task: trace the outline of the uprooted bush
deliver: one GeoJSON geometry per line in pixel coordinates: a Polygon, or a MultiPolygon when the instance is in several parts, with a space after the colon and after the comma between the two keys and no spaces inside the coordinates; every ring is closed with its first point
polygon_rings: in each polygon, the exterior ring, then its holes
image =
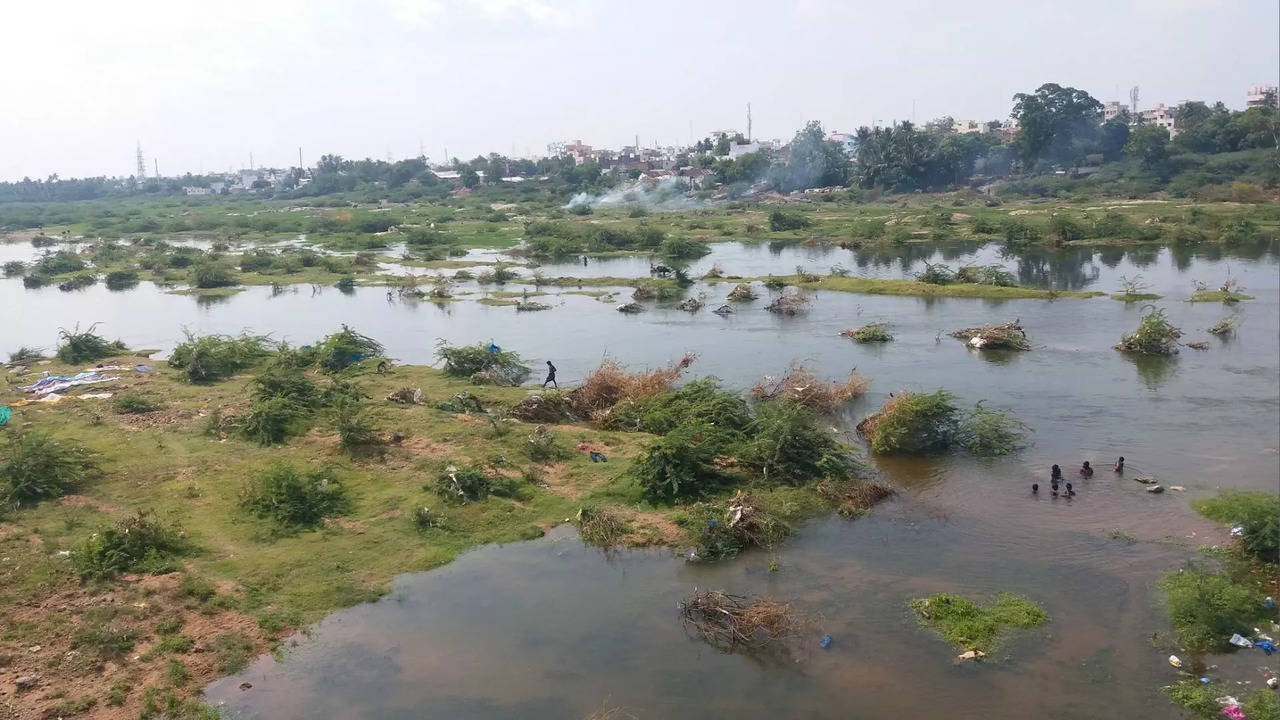
{"type": "Polygon", "coordinates": [[[1020,324],[1020,319],[1006,323],[961,329],[951,333],[952,337],[964,340],[969,346],[980,349],[999,349],[1023,351],[1028,351],[1031,347],[1025,332],[1020,324]]]}
{"type": "Polygon", "coordinates": [[[442,340],[437,347],[436,355],[444,364],[444,371],[448,376],[487,379],[495,384],[520,385],[532,371],[515,352],[500,350],[497,346],[480,343],[464,346],[450,346],[442,340]]]}
{"type": "Polygon", "coordinates": [[[573,391],[572,398],[575,407],[582,416],[599,417],[624,402],[632,403],[656,396],[669,390],[678,377],[695,361],[696,355],[687,352],[681,359],[661,368],[633,373],[629,372],[617,361],[610,359],[605,360],[585,377],[581,386],[573,391]]]}
{"type": "Polygon", "coordinates": [[[785,654],[803,649],[806,635],[811,629],[812,621],[786,603],[759,598],[750,598],[728,594],[722,591],[695,591],[680,604],[683,626],[686,631],[722,651],[756,653],[770,650],[785,654]]]}
{"type": "Polygon", "coordinates": [[[56,354],[60,361],[70,364],[77,364],[97,360],[124,352],[128,348],[120,341],[109,342],[94,332],[99,323],[94,323],[82,332],[77,324],[70,332],[64,328],[59,328],[59,343],[56,354]]]}
{"type": "Polygon", "coordinates": [[[184,329],[186,340],[175,347],[168,360],[170,367],[182,370],[188,381],[193,383],[210,382],[225,378],[259,363],[271,354],[271,342],[269,337],[244,334],[239,336],[217,335],[196,335],[184,329]]]}
{"type": "Polygon", "coordinates": [[[1115,348],[1120,351],[1146,355],[1171,355],[1177,353],[1178,341],[1183,332],[1168,320],[1163,309],[1148,305],[1144,310],[1140,324],[1135,332],[1123,335],[1121,341],[1115,348]]]}
{"type": "Polygon", "coordinates": [[[715,560],[732,557],[749,548],[771,549],[791,533],[791,527],[783,520],[753,497],[740,491],[726,501],[718,503],[694,503],[680,517],[679,523],[697,536],[696,558],[700,560],[715,560]]]}
{"type": "Polygon", "coordinates": [[[1007,412],[985,408],[980,401],[960,422],[957,440],[973,454],[988,457],[1008,455],[1023,447],[1027,427],[1007,412]]]}
{"type": "Polygon", "coordinates": [[[161,523],[145,512],[121,520],[115,525],[89,537],[72,553],[72,562],[82,579],[104,579],[116,577],[127,572],[154,574],[166,573],[180,568],[179,558],[192,552],[193,546],[178,529],[161,523]]]}
{"type": "Polygon", "coordinates": [[[841,332],[842,336],[852,339],[859,343],[866,343],[889,342],[894,339],[885,323],[873,323],[854,329],[848,329],[841,332]]]}
{"type": "Polygon", "coordinates": [[[314,527],[328,517],[349,511],[350,501],[346,489],[330,469],[301,470],[282,462],[276,464],[247,484],[240,496],[240,506],[254,516],[272,521],[281,526],[293,529],[314,527]]]}
{"type": "Polygon", "coordinates": [[[434,489],[445,500],[462,504],[482,500],[491,495],[510,498],[522,498],[528,495],[520,480],[497,474],[490,474],[481,469],[473,467],[449,465],[437,476],[434,489]]]}
{"type": "Polygon", "coordinates": [[[870,443],[872,451],[878,453],[925,453],[947,450],[956,443],[961,419],[952,395],[942,389],[931,393],[902,392],[889,398],[880,409],[860,422],[856,428],[870,443]]]}
{"type": "Polygon", "coordinates": [[[820,413],[832,413],[842,404],[864,393],[870,380],[851,372],[846,380],[825,382],[819,379],[804,366],[793,363],[783,375],[776,378],[767,375],[751,389],[751,397],[758,401],[784,401],[802,405],[820,413]]]}
{"type": "Polygon", "coordinates": [[[514,419],[530,423],[552,423],[573,422],[586,419],[579,416],[573,393],[567,392],[552,391],[529,396],[517,404],[508,412],[508,416],[514,419]]]}
{"type": "Polygon", "coordinates": [[[4,506],[17,507],[34,504],[42,500],[57,498],[78,488],[101,475],[96,454],[74,443],[60,441],[38,431],[11,431],[8,435],[0,461],[0,501],[4,506]]]}
{"type": "Polygon", "coordinates": [[[1241,549],[1260,561],[1275,563],[1280,555],[1280,496],[1274,493],[1226,491],[1217,497],[1195,501],[1191,504],[1199,513],[1213,520],[1240,527],[1239,545],[1241,549]]]}

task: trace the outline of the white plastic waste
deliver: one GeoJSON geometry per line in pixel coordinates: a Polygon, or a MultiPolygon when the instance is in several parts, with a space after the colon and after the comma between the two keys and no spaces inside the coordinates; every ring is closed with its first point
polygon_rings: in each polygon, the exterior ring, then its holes
{"type": "Polygon", "coordinates": [[[1253,647],[1253,642],[1237,633],[1230,638],[1229,642],[1236,646],[1244,648],[1249,648],[1253,647]]]}
{"type": "Polygon", "coordinates": [[[1243,526],[1236,526],[1231,528],[1230,533],[1231,537],[1241,537],[1244,532],[1243,526]]]}
{"type": "Polygon", "coordinates": [[[1174,667],[1178,668],[1182,667],[1182,661],[1175,655],[1171,655],[1168,660],[1169,664],[1174,667]]]}

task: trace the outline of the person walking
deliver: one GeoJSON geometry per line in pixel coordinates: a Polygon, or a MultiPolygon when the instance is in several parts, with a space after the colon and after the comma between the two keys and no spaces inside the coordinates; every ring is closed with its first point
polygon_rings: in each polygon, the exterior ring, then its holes
{"type": "Polygon", "coordinates": [[[543,390],[549,382],[552,384],[554,388],[558,390],[558,384],[556,380],[556,374],[557,370],[550,360],[545,362],[548,367],[548,374],[542,385],[543,390]]]}

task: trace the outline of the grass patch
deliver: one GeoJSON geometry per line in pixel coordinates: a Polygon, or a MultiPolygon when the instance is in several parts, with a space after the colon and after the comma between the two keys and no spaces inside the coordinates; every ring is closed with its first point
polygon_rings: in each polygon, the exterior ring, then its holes
{"type": "Polygon", "coordinates": [[[1023,597],[1010,593],[1000,593],[991,604],[980,605],[962,596],[953,594],[940,594],[927,598],[911,600],[911,605],[916,611],[922,624],[934,630],[950,643],[964,650],[980,650],[986,653],[994,653],[1011,629],[1036,627],[1049,621],[1049,616],[1039,605],[1023,597]]]}
{"type": "Polygon", "coordinates": [[[1168,614],[1182,645],[1192,652],[1206,652],[1230,649],[1228,639],[1236,632],[1248,634],[1254,623],[1265,614],[1260,589],[1242,577],[1234,577],[1226,573],[1211,572],[1195,565],[1190,564],[1180,570],[1167,573],[1162,581],[1161,586],[1165,593],[1168,614]]]}
{"type": "Polygon", "coordinates": [[[36,431],[9,432],[0,461],[0,500],[5,506],[18,507],[34,504],[42,500],[57,498],[84,485],[89,481],[102,476],[97,454],[73,443],[59,441],[44,433],[36,431]]]}
{"type": "Polygon", "coordinates": [[[159,409],[160,405],[149,398],[140,395],[132,394],[126,394],[118,397],[113,400],[113,407],[117,413],[126,414],[142,414],[152,412],[159,409]]]}
{"type": "Polygon", "coordinates": [[[1273,563],[1280,559],[1280,494],[1261,492],[1225,491],[1215,498],[1193,501],[1192,507],[1205,517],[1242,528],[1239,542],[1240,548],[1260,562],[1273,563]]]}
{"type": "Polygon", "coordinates": [[[302,529],[314,527],[328,517],[349,511],[351,504],[345,488],[332,471],[327,469],[304,471],[285,463],[278,463],[249,483],[241,493],[240,506],[254,516],[269,520],[285,529],[302,529]]]}
{"type": "Polygon", "coordinates": [[[888,325],[884,323],[873,323],[854,329],[847,329],[840,334],[859,343],[879,343],[890,342],[894,339],[888,328],[888,325]]]}
{"type": "Polygon", "coordinates": [[[218,670],[224,674],[232,674],[238,672],[246,667],[255,655],[253,643],[251,639],[239,633],[226,633],[216,637],[210,645],[215,657],[218,670]]]}
{"type": "Polygon", "coordinates": [[[1233,304],[1245,300],[1253,300],[1254,296],[1228,290],[1203,290],[1193,293],[1188,299],[1189,302],[1220,302],[1229,304],[1233,304]]]}
{"type": "Polygon", "coordinates": [[[73,645],[78,648],[85,648],[94,652],[101,658],[118,658],[133,650],[137,639],[137,631],[129,627],[108,622],[93,625],[77,632],[72,641],[73,645]]]}

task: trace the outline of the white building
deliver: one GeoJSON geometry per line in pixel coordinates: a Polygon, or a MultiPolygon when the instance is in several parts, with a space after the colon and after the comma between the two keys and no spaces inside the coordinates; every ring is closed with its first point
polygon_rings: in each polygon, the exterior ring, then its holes
{"type": "Polygon", "coordinates": [[[1175,122],[1177,113],[1179,106],[1168,107],[1161,103],[1154,108],[1141,111],[1139,114],[1143,124],[1153,124],[1164,128],[1168,131],[1170,138],[1174,137],[1177,133],[1175,122]]]}
{"type": "Polygon", "coordinates": [[[195,187],[189,186],[185,186],[183,188],[185,195],[191,196],[204,195],[209,195],[213,194],[213,190],[210,188],[195,187]]]}
{"type": "Polygon", "coordinates": [[[855,156],[857,152],[857,143],[856,136],[852,134],[833,131],[826,136],[826,140],[839,143],[846,156],[851,157],[855,156]]]}
{"type": "Polygon", "coordinates": [[[1246,107],[1252,107],[1261,106],[1266,104],[1269,95],[1273,103],[1280,107],[1280,93],[1276,85],[1258,84],[1254,84],[1248,90],[1246,97],[1246,107]]]}
{"type": "Polygon", "coordinates": [[[752,143],[740,144],[731,143],[729,149],[728,158],[734,160],[746,154],[757,153],[763,148],[759,142],[750,142],[752,143]]]}
{"type": "Polygon", "coordinates": [[[1103,117],[1104,121],[1110,121],[1122,113],[1129,110],[1128,106],[1118,101],[1109,101],[1104,104],[1103,111],[1103,117]]]}

